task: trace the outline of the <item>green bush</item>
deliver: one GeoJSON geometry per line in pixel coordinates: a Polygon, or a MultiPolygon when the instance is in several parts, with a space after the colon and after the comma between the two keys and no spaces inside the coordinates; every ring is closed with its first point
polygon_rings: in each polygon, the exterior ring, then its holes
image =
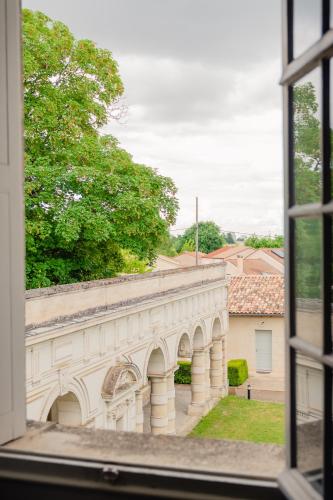
{"type": "Polygon", "coordinates": [[[191,384],[191,362],[189,361],[179,361],[178,363],[179,367],[175,374],[174,382],[178,384],[191,384]]]}
{"type": "Polygon", "coordinates": [[[242,384],[247,380],[248,376],[248,370],[247,361],[244,359],[236,359],[228,361],[228,377],[230,386],[238,386],[242,384]]]}

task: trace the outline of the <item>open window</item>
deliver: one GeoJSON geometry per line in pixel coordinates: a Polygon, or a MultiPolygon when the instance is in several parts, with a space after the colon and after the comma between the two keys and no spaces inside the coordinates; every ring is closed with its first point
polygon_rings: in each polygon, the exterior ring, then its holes
{"type": "MultiPolygon", "coordinates": [[[[329,0],[305,2],[301,0],[283,0],[284,16],[284,67],[282,81],[284,96],[285,208],[287,314],[288,416],[286,425],[287,443],[287,468],[280,478],[281,490],[290,498],[333,498],[332,468],[332,387],[333,365],[332,340],[332,224],[333,204],[331,144],[333,112],[329,109],[333,88],[330,81],[333,36],[329,0]],[[299,27],[302,16],[310,28],[299,27]],[[305,5],[312,11],[302,10],[305,5]]],[[[0,252],[0,315],[1,319],[0,356],[0,442],[6,442],[25,433],[24,342],[24,271],[23,231],[20,24],[20,0],[0,0],[0,252]]],[[[28,490],[34,498],[59,498],[60,494],[69,498],[134,497],[214,498],[283,498],[275,482],[233,475],[202,472],[198,473],[154,466],[144,467],[93,459],[88,460],[68,459],[0,449],[0,481],[6,497],[19,498],[28,490]]],[[[125,371],[106,374],[103,397],[112,417],[110,428],[122,429],[126,420],[132,419],[132,426],[142,426],[142,420],[132,418],[138,396],[136,392],[137,374],[128,366],[125,371]],[[130,402],[129,408],[114,406],[114,395],[121,397],[125,394],[130,402]]],[[[154,349],[148,361],[148,374],[153,381],[152,390],[164,402],[163,411],[167,408],[167,382],[159,371],[164,362],[162,350],[154,349]]],[[[70,391],[67,396],[59,395],[47,412],[48,422],[67,423],[67,407],[75,407],[77,422],[81,417],[81,406],[76,396],[70,391]]],[[[220,323],[216,320],[213,326],[213,347],[216,360],[220,359],[220,323]]],[[[195,334],[196,361],[201,369],[203,334],[199,326],[195,334]]],[[[177,355],[187,357],[190,347],[189,338],[185,332],[180,338],[177,355]]],[[[264,349],[264,370],[270,369],[270,339],[264,349]]],[[[152,416],[155,423],[166,426],[165,415],[158,415],[155,407],[152,416]]],[[[215,373],[214,377],[220,381],[221,373],[215,373]]]]}
{"type": "Polygon", "coordinates": [[[285,492],[292,496],[298,488],[300,498],[332,498],[332,363],[332,215],[333,211],[331,170],[332,166],[331,148],[332,140],[332,80],[331,63],[333,39],[332,23],[330,13],[331,1],[284,1],[284,54],[282,83],[284,96],[285,228],[287,243],[287,257],[286,268],[287,290],[286,309],[288,414],[286,427],[288,471],[281,476],[281,483],[285,492]]]}

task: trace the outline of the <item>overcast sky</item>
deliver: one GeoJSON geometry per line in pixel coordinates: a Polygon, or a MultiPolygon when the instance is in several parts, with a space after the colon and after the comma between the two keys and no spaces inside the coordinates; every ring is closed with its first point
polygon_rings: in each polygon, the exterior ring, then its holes
{"type": "Polygon", "coordinates": [[[30,0],[23,0],[23,5],[34,10],[41,10],[51,17],[63,21],[77,37],[92,39],[101,47],[110,49],[118,63],[121,76],[125,86],[125,101],[128,107],[128,115],[123,123],[110,123],[108,129],[133,156],[135,161],[157,168],[161,174],[171,176],[177,185],[180,208],[176,228],[185,228],[192,224],[195,214],[195,196],[199,196],[200,220],[212,219],[226,230],[261,234],[282,232],[282,141],[281,90],[278,84],[281,71],[280,44],[280,0],[30,0]]]}

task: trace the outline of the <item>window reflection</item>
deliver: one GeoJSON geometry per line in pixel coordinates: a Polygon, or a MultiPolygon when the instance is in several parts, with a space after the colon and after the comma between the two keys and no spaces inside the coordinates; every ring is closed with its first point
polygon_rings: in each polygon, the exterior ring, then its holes
{"type": "Polygon", "coordinates": [[[297,57],[311,46],[315,42],[320,38],[321,32],[321,0],[294,0],[294,57],[297,57]]]}
{"type": "Polygon", "coordinates": [[[295,187],[295,198],[296,204],[318,203],[321,198],[321,169],[320,146],[319,91],[320,72],[317,68],[295,84],[293,92],[293,117],[294,151],[295,187]]]}
{"type": "Polygon", "coordinates": [[[323,434],[323,367],[312,359],[298,353],[296,360],[296,411],[297,433],[297,464],[300,472],[306,476],[317,490],[321,491],[323,460],[322,438],[323,434]]]}
{"type": "Polygon", "coordinates": [[[318,347],[322,347],[322,304],[321,281],[321,264],[322,254],[321,250],[322,232],[322,224],[320,219],[308,218],[304,219],[297,219],[295,223],[296,227],[295,234],[296,238],[295,247],[296,254],[295,263],[296,293],[296,335],[310,343],[318,347]]]}

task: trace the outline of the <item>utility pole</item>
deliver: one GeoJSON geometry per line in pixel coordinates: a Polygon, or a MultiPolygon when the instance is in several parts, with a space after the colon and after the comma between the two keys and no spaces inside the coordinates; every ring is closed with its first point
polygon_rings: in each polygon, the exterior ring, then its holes
{"type": "Polygon", "coordinates": [[[195,254],[196,260],[196,266],[198,266],[199,261],[198,257],[199,245],[199,233],[198,214],[198,197],[196,197],[196,235],[195,244],[195,248],[196,256],[195,254]]]}

